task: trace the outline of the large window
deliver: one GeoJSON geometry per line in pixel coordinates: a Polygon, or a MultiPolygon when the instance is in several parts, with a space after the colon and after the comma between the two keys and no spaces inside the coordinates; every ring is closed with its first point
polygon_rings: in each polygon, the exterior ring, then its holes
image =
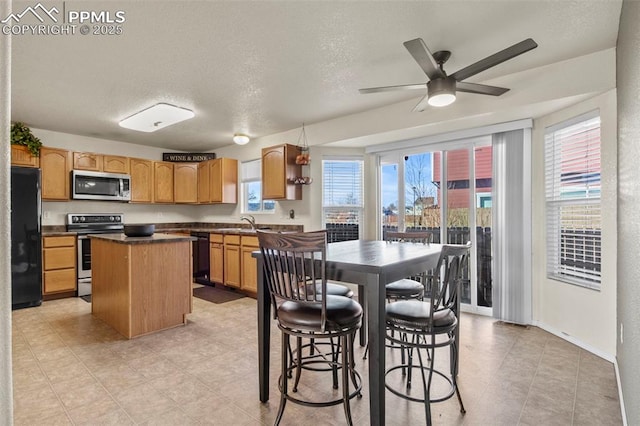
{"type": "Polygon", "coordinates": [[[360,227],[364,205],[363,200],[363,162],[361,158],[355,159],[323,159],[323,226],[327,229],[329,242],[358,239],[360,235],[360,227]]]}
{"type": "Polygon", "coordinates": [[[273,213],[275,210],[275,202],[270,200],[262,200],[261,181],[261,159],[241,163],[241,179],[242,201],[242,213],[273,213]]]}
{"type": "Polygon", "coordinates": [[[598,110],[545,129],[545,160],[547,235],[547,274],[550,278],[599,290],[601,277],[601,204],[600,119],[598,110]]]}

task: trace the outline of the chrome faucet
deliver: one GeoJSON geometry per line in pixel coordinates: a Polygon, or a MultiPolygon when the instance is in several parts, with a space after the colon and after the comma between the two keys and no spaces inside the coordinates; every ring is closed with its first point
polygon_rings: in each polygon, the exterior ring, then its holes
{"type": "Polygon", "coordinates": [[[252,231],[253,230],[256,230],[256,226],[255,219],[252,215],[245,215],[240,217],[240,220],[244,220],[248,222],[251,226],[252,231]]]}

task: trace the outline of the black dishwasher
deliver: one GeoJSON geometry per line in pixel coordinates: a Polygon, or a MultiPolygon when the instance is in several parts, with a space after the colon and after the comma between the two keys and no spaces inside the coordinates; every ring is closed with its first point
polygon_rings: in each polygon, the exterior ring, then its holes
{"type": "Polygon", "coordinates": [[[191,232],[191,236],[197,238],[197,240],[193,241],[192,251],[193,257],[193,278],[195,282],[206,285],[213,285],[209,279],[210,274],[209,263],[209,255],[210,251],[209,242],[209,232],[191,232]]]}

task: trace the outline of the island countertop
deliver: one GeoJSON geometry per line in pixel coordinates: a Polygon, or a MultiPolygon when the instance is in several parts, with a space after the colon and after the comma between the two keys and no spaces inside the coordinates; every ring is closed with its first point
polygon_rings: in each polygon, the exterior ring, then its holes
{"type": "Polygon", "coordinates": [[[101,239],[122,244],[139,244],[162,243],[170,242],[191,241],[195,241],[197,238],[186,235],[172,234],[156,234],[146,237],[128,237],[123,233],[121,234],[89,234],[89,237],[96,239],[101,239]]]}

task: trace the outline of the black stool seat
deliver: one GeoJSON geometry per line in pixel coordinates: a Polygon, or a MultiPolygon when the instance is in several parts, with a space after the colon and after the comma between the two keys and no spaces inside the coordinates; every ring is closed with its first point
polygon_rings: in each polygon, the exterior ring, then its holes
{"type": "MultiPolygon", "coordinates": [[[[280,324],[284,327],[297,330],[302,330],[320,332],[322,325],[322,306],[320,303],[312,304],[305,303],[305,304],[293,301],[285,301],[280,306],[277,313],[280,324]]],[[[347,328],[359,327],[362,319],[362,308],[360,304],[348,297],[327,295],[325,332],[338,331],[347,328]]]]}
{"type": "MultiPolygon", "coordinates": [[[[431,323],[435,329],[441,328],[444,329],[457,326],[457,320],[456,316],[451,309],[437,310],[431,319],[431,304],[415,300],[407,300],[391,303],[386,306],[386,317],[388,322],[392,322],[398,325],[412,328],[423,329],[429,327],[431,323]]],[[[433,330],[437,333],[439,331],[433,330]]]]}
{"type": "Polygon", "coordinates": [[[424,293],[424,285],[417,281],[408,278],[404,278],[394,282],[390,283],[385,286],[388,298],[422,298],[424,293]]]}
{"type": "MultiPolygon", "coordinates": [[[[344,296],[342,297],[353,298],[353,291],[346,286],[341,284],[334,283],[327,281],[326,287],[326,291],[327,295],[344,296]]],[[[322,291],[322,283],[317,283],[316,286],[316,291],[319,295],[322,291]]]]}

